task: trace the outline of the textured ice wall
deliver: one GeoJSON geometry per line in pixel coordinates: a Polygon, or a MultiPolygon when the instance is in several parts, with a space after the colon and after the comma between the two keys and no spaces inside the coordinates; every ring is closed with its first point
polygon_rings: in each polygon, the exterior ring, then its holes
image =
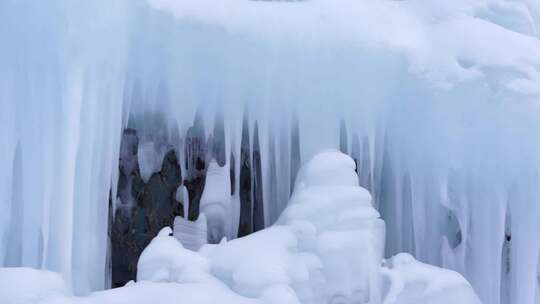
{"type": "Polygon", "coordinates": [[[111,181],[115,179],[122,122],[122,111],[125,50],[127,35],[125,20],[126,8],[121,1],[110,5],[103,1],[92,2],[78,1],[74,2],[54,1],[43,3],[28,1],[5,1],[0,4],[2,50],[0,52],[0,90],[2,155],[0,159],[0,197],[2,218],[0,222],[0,254],[2,265],[44,268],[59,272],[81,292],[105,288],[107,275],[106,260],[108,208],[108,200],[111,181]]]}

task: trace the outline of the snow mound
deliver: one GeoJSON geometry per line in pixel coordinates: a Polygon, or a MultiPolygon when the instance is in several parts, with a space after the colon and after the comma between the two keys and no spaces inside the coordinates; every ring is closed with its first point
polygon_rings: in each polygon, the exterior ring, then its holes
{"type": "Polygon", "coordinates": [[[405,253],[401,253],[389,259],[382,269],[383,274],[389,284],[389,289],[384,304],[445,304],[464,303],[479,304],[481,303],[471,286],[459,273],[418,262],[410,255],[405,253]]]}
{"type": "Polygon", "coordinates": [[[70,292],[68,288],[60,275],[53,272],[28,268],[0,268],[0,303],[13,304],[36,303],[60,296],[69,296],[70,292]]]}
{"type": "Polygon", "coordinates": [[[185,283],[193,281],[198,282],[199,277],[208,272],[208,261],[195,253],[182,247],[181,243],[176,239],[170,235],[172,232],[171,228],[167,227],[162,229],[159,233],[144,250],[139,259],[137,267],[137,281],[174,282],[185,283]]]}

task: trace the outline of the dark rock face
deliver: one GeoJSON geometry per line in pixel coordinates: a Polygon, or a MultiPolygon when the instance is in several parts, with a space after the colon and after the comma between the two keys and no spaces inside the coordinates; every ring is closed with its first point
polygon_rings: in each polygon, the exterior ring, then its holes
{"type": "Polygon", "coordinates": [[[147,184],[142,180],[137,159],[138,136],[133,129],[127,129],[124,133],[122,140],[121,155],[119,165],[118,198],[119,198],[110,234],[112,250],[112,287],[123,286],[127,281],[136,279],[136,269],[138,258],[143,250],[162,227],[172,225],[175,216],[183,216],[183,205],[175,200],[175,194],[182,181],[181,171],[174,150],[168,151],[163,160],[161,170],[153,174],[147,184]]]}
{"type": "Polygon", "coordinates": [[[240,163],[240,188],[239,192],[240,200],[240,216],[238,233],[238,237],[242,237],[251,234],[253,231],[252,204],[252,180],[251,171],[250,146],[249,125],[247,116],[244,116],[242,131],[242,133],[240,163]]]}
{"type": "Polygon", "coordinates": [[[263,191],[262,172],[261,155],[259,139],[258,125],[256,121],[254,131],[253,160],[253,230],[258,231],[264,229],[265,225],[264,220],[264,214],[263,191]]]}

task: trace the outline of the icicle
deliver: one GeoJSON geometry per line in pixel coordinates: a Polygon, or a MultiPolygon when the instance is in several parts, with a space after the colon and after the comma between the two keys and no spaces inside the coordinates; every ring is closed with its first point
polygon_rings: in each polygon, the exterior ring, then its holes
{"type": "Polygon", "coordinates": [[[293,114],[291,121],[291,138],[290,136],[291,143],[291,147],[290,170],[290,194],[293,191],[295,182],[296,176],[299,170],[301,164],[300,139],[300,134],[298,116],[297,114],[293,114]]]}
{"type": "Polygon", "coordinates": [[[348,137],[347,128],[346,123],[344,119],[341,119],[340,124],[340,151],[346,154],[349,154],[348,137]]]}
{"type": "Polygon", "coordinates": [[[257,120],[255,123],[253,138],[254,143],[253,144],[252,163],[253,191],[253,232],[258,231],[264,229],[265,225],[264,216],[265,212],[264,208],[263,195],[263,191],[261,155],[261,151],[259,141],[259,130],[257,120]]]}
{"type": "Polygon", "coordinates": [[[249,128],[249,122],[247,114],[245,114],[243,119],[242,130],[240,165],[240,179],[239,183],[240,209],[240,219],[239,224],[238,237],[246,236],[253,232],[253,221],[252,198],[251,155],[251,150],[249,128]]]}
{"type": "Polygon", "coordinates": [[[186,160],[186,177],[184,183],[189,193],[190,201],[190,207],[188,215],[188,219],[194,221],[198,218],[200,198],[202,194],[204,186],[204,182],[206,171],[207,146],[204,128],[204,124],[202,119],[202,115],[199,111],[195,116],[194,125],[188,129],[186,136],[185,154],[186,160]]]}
{"type": "Polygon", "coordinates": [[[502,243],[501,265],[500,298],[500,304],[511,304],[511,274],[512,270],[511,247],[512,236],[511,227],[511,216],[508,210],[505,217],[505,226],[504,235],[502,243]]]}
{"type": "Polygon", "coordinates": [[[221,167],[225,166],[226,162],[225,136],[224,119],[222,114],[219,111],[214,120],[213,140],[212,149],[212,156],[217,162],[221,167]]]}
{"type": "Polygon", "coordinates": [[[275,143],[275,138],[272,132],[269,136],[269,144],[268,148],[269,158],[268,197],[268,202],[267,206],[269,206],[269,217],[270,221],[267,226],[272,224],[276,221],[280,214],[281,210],[279,204],[278,193],[277,188],[278,184],[277,169],[276,150],[275,143]]]}
{"type": "Polygon", "coordinates": [[[372,166],[371,155],[370,142],[367,136],[363,138],[362,145],[362,151],[360,161],[360,167],[359,171],[360,185],[361,186],[367,189],[372,193],[374,189],[373,186],[373,179],[372,166]]]}
{"type": "Polygon", "coordinates": [[[352,136],[351,153],[351,157],[354,159],[356,167],[356,172],[358,175],[359,179],[359,183],[363,188],[362,182],[360,179],[361,162],[361,151],[360,142],[359,138],[357,134],[353,134],[352,136]]]}

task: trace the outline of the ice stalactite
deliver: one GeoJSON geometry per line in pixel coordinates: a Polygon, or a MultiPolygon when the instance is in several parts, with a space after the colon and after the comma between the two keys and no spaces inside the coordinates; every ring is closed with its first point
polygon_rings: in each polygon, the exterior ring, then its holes
{"type": "Polygon", "coordinates": [[[393,169],[394,164],[387,150],[384,150],[382,158],[382,166],[380,178],[380,187],[381,191],[377,198],[378,209],[382,217],[388,223],[386,227],[386,234],[387,232],[385,251],[386,249],[386,256],[390,256],[400,252],[399,247],[400,246],[401,232],[402,227],[399,224],[401,220],[402,212],[402,206],[398,200],[398,190],[393,169]]]}
{"type": "Polygon", "coordinates": [[[291,122],[291,135],[290,139],[291,143],[290,149],[291,153],[290,162],[290,188],[292,193],[294,187],[296,176],[299,170],[301,163],[300,133],[298,115],[294,113],[291,122]]]}
{"type": "Polygon", "coordinates": [[[360,142],[359,138],[357,134],[353,134],[352,136],[351,145],[351,151],[350,156],[354,159],[356,166],[356,171],[359,176],[359,183],[360,181],[360,177],[361,161],[360,163],[361,151],[360,142]]]}
{"type": "Polygon", "coordinates": [[[400,246],[401,250],[409,253],[414,255],[415,253],[416,242],[415,238],[414,221],[413,214],[414,216],[414,195],[412,192],[413,187],[409,173],[405,173],[402,180],[401,185],[401,195],[400,199],[402,200],[402,238],[400,246]]]}
{"type": "Polygon", "coordinates": [[[500,300],[500,304],[510,304],[510,287],[512,267],[511,248],[512,241],[511,222],[511,215],[507,212],[505,218],[505,226],[503,239],[502,243],[501,266],[501,270],[500,293],[501,291],[500,300]]]}
{"type": "Polygon", "coordinates": [[[268,225],[272,224],[276,221],[279,216],[281,210],[280,209],[278,197],[278,182],[277,169],[276,148],[275,137],[272,132],[269,136],[268,153],[269,153],[268,157],[269,167],[268,172],[269,176],[267,185],[268,185],[267,195],[266,198],[268,202],[267,206],[269,206],[268,210],[269,216],[268,215],[269,221],[268,225]]]}
{"type": "MultiPolygon", "coordinates": [[[[277,145],[276,150],[276,154],[277,158],[281,164],[291,164],[291,155],[290,151],[291,147],[289,121],[281,116],[278,138],[276,141],[277,145]]],[[[286,166],[280,165],[277,170],[278,180],[277,188],[278,192],[278,211],[284,210],[284,209],[292,191],[291,184],[292,177],[291,176],[291,170],[290,166],[284,165],[286,166]]]]}
{"type": "Polygon", "coordinates": [[[45,2],[23,0],[0,2],[0,147],[0,261],[2,265],[44,268],[59,272],[78,294],[108,287],[107,250],[109,197],[115,210],[113,229],[113,285],[117,286],[115,265],[129,264],[133,257],[115,257],[115,253],[135,249],[114,247],[115,234],[145,235],[145,210],[135,212],[127,206],[137,207],[139,201],[120,188],[134,189],[139,194],[155,172],[162,170],[162,139],[162,124],[174,129],[174,139],[167,138],[180,161],[185,185],[193,202],[185,217],[196,220],[210,156],[221,140],[220,119],[215,119],[210,148],[208,135],[215,109],[222,109],[233,203],[249,200],[248,222],[252,222],[253,149],[241,149],[239,137],[242,108],[249,104],[253,120],[247,123],[248,144],[251,148],[250,125],[258,120],[265,205],[272,205],[273,190],[265,182],[273,179],[272,152],[268,153],[266,126],[274,124],[276,201],[275,217],[284,209],[292,190],[300,162],[322,148],[340,148],[339,113],[346,113],[351,155],[357,158],[360,185],[371,191],[388,227],[389,251],[412,251],[423,261],[457,270],[468,278],[485,303],[531,304],[540,302],[538,273],[540,194],[539,169],[540,141],[535,137],[539,126],[540,44],[538,40],[538,5],[530,1],[461,1],[444,4],[410,1],[304,1],[300,3],[270,3],[263,1],[233,1],[221,6],[218,1],[106,0],[82,1],[53,0],[45,2]],[[145,171],[118,158],[123,128],[136,126],[142,151],[151,151],[148,158],[140,154],[145,171]],[[503,277],[504,254],[510,258],[510,276],[503,277]],[[501,243],[507,227],[513,233],[510,244],[501,243]],[[192,121],[194,112],[201,106],[209,111],[192,121]],[[157,108],[167,115],[149,117],[157,108]],[[121,182],[122,170],[133,176],[121,182]],[[132,169],[117,170],[119,161],[132,169]],[[295,108],[301,119],[291,115],[289,108],[295,108]],[[505,214],[512,214],[512,223],[505,222],[505,214]],[[386,17],[396,22],[381,24],[386,17]]]}
{"type": "Polygon", "coordinates": [[[236,164],[234,152],[233,153],[232,149],[229,157],[230,175],[230,186],[231,196],[235,195],[236,193],[236,164]]]}
{"type": "Polygon", "coordinates": [[[22,191],[23,176],[21,176],[22,172],[22,163],[20,147],[18,144],[15,149],[15,153],[13,163],[11,194],[11,205],[9,209],[5,209],[10,211],[10,220],[16,222],[10,223],[10,227],[7,231],[6,235],[7,240],[6,244],[10,244],[10,246],[5,246],[6,250],[4,253],[4,265],[8,267],[15,267],[21,265],[22,249],[22,225],[21,221],[16,221],[16,219],[21,219],[23,210],[22,191]]]}
{"type": "Polygon", "coordinates": [[[216,160],[218,165],[222,167],[226,165],[227,161],[226,145],[225,124],[222,112],[218,112],[214,120],[213,139],[212,148],[212,152],[211,156],[216,160]]]}
{"type": "Polygon", "coordinates": [[[339,148],[340,146],[340,151],[346,154],[349,154],[349,146],[348,141],[349,143],[347,128],[346,122],[343,118],[340,122],[340,141],[339,148]]]}
{"type": "Polygon", "coordinates": [[[200,198],[203,191],[207,166],[207,144],[203,119],[201,113],[198,111],[195,117],[193,126],[188,129],[186,137],[185,151],[186,159],[185,167],[186,169],[186,177],[184,181],[184,184],[188,190],[190,200],[189,213],[187,217],[189,220],[194,221],[199,217],[199,210],[200,198]]]}
{"type": "Polygon", "coordinates": [[[454,211],[444,208],[443,208],[445,215],[443,220],[444,222],[443,227],[444,225],[443,232],[445,237],[449,244],[452,249],[456,249],[462,242],[462,232],[456,215],[454,211]]]}
{"type": "Polygon", "coordinates": [[[253,231],[253,215],[252,192],[252,175],[251,152],[249,124],[249,120],[247,114],[245,114],[243,119],[242,128],[240,159],[239,191],[240,203],[240,216],[238,232],[238,237],[242,237],[251,234],[253,231]]]}
{"type": "Polygon", "coordinates": [[[253,196],[253,231],[257,231],[261,230],[265,228],[265,214],[263,196],[264,191],[262,175],[263,175],[262,169],[261,156],[261,149],[259,141],[259,129],[258,124],[256,121],[255,124],[253,134],[253,149],[252,158],[253,196]]]}
{"type": "Polygon", "coordinates": [[[369,137],[365,136],[362,141],[361,165],[359,170],[360,172],[360,185],[373,192],[374,188],[373,187],[373,167],[371,153],[370,142],[369,137]]]}

